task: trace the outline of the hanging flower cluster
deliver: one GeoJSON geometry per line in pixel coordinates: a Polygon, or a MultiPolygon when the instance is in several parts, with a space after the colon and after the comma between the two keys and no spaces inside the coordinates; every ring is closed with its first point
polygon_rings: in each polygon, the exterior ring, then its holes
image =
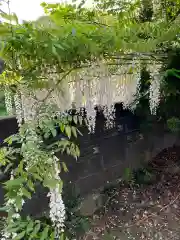
{"type": "Polygon", "coordinates": [[[39,106],[40,103],[36,99],[33,92],[28,91],[24,88],[22,88],[21,91],[22,108],[22,113],[23,119],[25,122],[30,121],[36,119],[37,115],[37,110],[39,106]]]}
{"type": "Polygon", "coordinates": [[[161,65],[157,65],[157,63],[155,63],[148,67],[148,69],[150,73],[151,78],[150,93],[149,100],[150,106],[150,110],[153,115],[156,115],[156,111],[160,101],[160,94],[161,78],[162,78],[160,73],[161,65]]]}
{"type": "Polygon", "coordinates": [[[19,127],[22,123],[23,119],[23,112],[22,105],[21,96],[20,92],[17,91],[14,96],[15,112],[18,124],[19,127]]]}
{"type": "MultiPolygon", "coordinates": [[[[55,189],[51,189],[47,196],[50,197],[50,201],[49,205],[50,209],[50,218],[56,230],[56,235],[59,236],[64,230],[65,212],[65,205],[64,205],[61,192],[62,190],[58,184],[57,185],[55,189]]],[[[58,163],[59,159],[55,156],[53,156],[53,161],[55,172],[55,178],[60,181],[60,176],[59,178],[60,171],[58,168],[58,163]]]]}
{"type": "Polygon", "coordinates": [[[87,116],[89,132],[93,133],[95,129],[96,113],[95,106],[100,106],[104,109],[104,113],[106,120],[106,128],[108,129],[114,127],[114,112],[115,114],[114,104],[122,101],[127,108],[134,101],[137,88],[140,78],[140,63],[137,59],[133,59],[131,66],[127,65],[119,66],[112,75],[105,61],[94,62],[89,68],[84,68],[67,75],[65,78],[60,81],[62,75],[57,73],[57,69],[49,70],[46,65],[46,72],[42,73],[49,76],[47,76],[49,83],[49,88],[53,90],[48,96],[48,91],[44,88],[33,93],[26,93],[21,91],[21,96],[23,108],[23,117],[25,120],[34,118],[36,114],[36,109],[38,104],[45,98],[46,104],[55,104],[58,108],[60,112],[65,112],[74,107],[79,113],[83,107],[86,109],[86,116],[87,116]],[[48,98],[46,98],[47,94],[48,98]]]}
{"type": "Polygon", "coordinates": [[[118,102],[123,102],[124,106],[128,108],[134,100],[140,78],[140,61],[137,59],[133,59],[131,65],[121,65],[114,71],[112,75],[108,65],[102,60],[94,63],[88,68],[83,68],[74,72],[73,71],[60,81],[62,74],[57,73],[56,67],[52,68],[45,66],[45,70],[42,71],[43,76],[47,76],[49,87],[53,91],[48,95],[47,89],[43,89],[28,93],[23,88],[20,90],[21,94],[22,108],[22,116],[20,116],[18,109],[20,109],[18,97],[16,95],[16,105],[18,120],[20,123],[22,118],[26,121],[35,118],[37,113],[36,110],[39,103],[45,99],[46,104],[55,104],[58,108],[60,112],[65,112],[74,107],[79,113],[83,107],[86,109],[86,116],[87,116],[89,132],[93,133],[95,129],[96,113],[95,106],[102,106],[106,120],[106,128],[108,129],[114,127],[114,104],[118,102]]]}
{"type": "MultiPolygon", "coordinates": [[[[80,70],[76,72],[69,75],[64,82],[69,83],[69,87],[64,89],[63,95],[64,99],[68,99],[68,101],[63,101],[59,99],[58,105],[60,110],[63,111],[70,108],[73,104],[78,111],[82,107],[86,108],[87,113],[89,133],[93,133],[95,128],[95,121],[96,117],[95,106],[102,106],[106,120],[106,128],[112,128],[114,125],[114,104],[117,102],[123,102],[126,107],[130,105],[134,101],[137,88],[140,78],[140,62],[136,59],[134,59],[131,66],[126,65],[120,66],[112,76],[110,72],[106,63],[102,61],[94,63],[87,69],[80,70]]],[[[57,94],[54,90],[52,93],[51,101],[57,99],[57,94]]]]}
{"type": "Polygon", "coordinates": [[[59,234],[64,231],[65,212],[65,207],[62,199],[62,195],[59,192],[59,188],[57,187],[56,189],[52,190],[48,193],[48,197],[50,197],[50,205],[49,203],[50,211],[50,218],[56,230],[57,234],[59,234]]]}
{"type": "Polygon", "coordinates": [[[8,86],[6,86],[4,91],[5,99],[5,104],[8,115],[13,115],[14,110],[13,107],[13,96],[11,91],[8,86]]]}

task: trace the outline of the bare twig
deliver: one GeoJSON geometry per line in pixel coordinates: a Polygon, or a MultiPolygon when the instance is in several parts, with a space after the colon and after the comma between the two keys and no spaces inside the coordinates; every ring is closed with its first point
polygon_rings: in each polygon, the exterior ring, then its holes
{"type": "MultiPolygon", "coordinates": [[[[67,77],[74,69],[75,68],[71,69],[65,73],[62,77],[62,78],[59,79],[55,85],[56,88],[60,83],[61,83],[63,79],[67,77]]],[[[50,89],[50,90],[44,99],[40,101],[42,102],[46,101],[51,94],[54,90],[54,88],[50,89]]]]}
{"type": "Polygon", "coordinates": [[[159,212],[161,212],[165,209],[173,204],[174,204],[174,203],[180,196],[180,192],[176,197],[175,199],[174,199],[168,204],[162,208],[159,212]]]}
{"type": "MultiPolygon", "coordinates": [[[[128,225],[127,228],[128,228],[132,227],[141,223],[145,220],[149,219],[151,217],[155,215],[153,213],[148,216],[144,217],[135,223],[136,224],[128,225]]],[[[160,209],[159,214],[161,212],[170,206],[180,197],[180,192],[176,197],[176,198],[172,200],[172,201],[162,208],[160,209]]]]}
{"type": "Polygon", "coordinates": [[[110,196],[106,202],[104,207],[105,211],[107,210],[107,206],[111,199],[112,200],[118,193],[119,192],[115,192],[112,196],[110,196]]]}

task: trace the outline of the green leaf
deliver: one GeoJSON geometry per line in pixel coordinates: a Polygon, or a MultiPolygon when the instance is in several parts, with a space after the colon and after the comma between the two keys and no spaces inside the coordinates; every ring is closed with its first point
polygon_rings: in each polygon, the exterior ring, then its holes
{"type": "Polygon", "coordinates": [[[21,161],[18,166],[18,173],[22,173],[23,171],[23,167],[24,163],[25,162],[21,161]]]}
{"type": "Polygon", "coordinates": [[[61,233],[60,238],[60,240],[64,240],[65,238],[64,237],[64,233],[61,233]]]}
{"type": "Polygon", "coordinates": [[[68,126],[66,126],[65,129],[65,133],[67,134],[68,138],[71,138],[71,128],[68,126]]]}
{"type": "Polygon", "coordinates": [[[47,226],[43,231],[41,236],[40,239],[40,240],[44,240],[48,239],[49,226],[47,226]]]}
{"type": "Polygon", "coordinates": [[[30,239],[33,239],[38,233],[41,227],[40,221],[39,223],[37,223],[30,237],[30,239]]]}
{"type": "Polygon", "coordinates": [[[45,187],[52,188],[52,189],[56,188],[56,186],[58,182],[56,179],[45,179],[43,184],[45,187]]]}
{"type": "Polygon", "coordinates": [[[23,222],[25,221],[21,222],[20,220],[19,225],[21,228],[22,230],[22,228],[26,228],[28,223],[27,221],[23,222]]]}
{"type": "Polygon", "coordinates": [[[31,220],[27,226],[26,232],[29,234],[29,233],[33,231],[34,224],[33,220],[32,222],[31,220]]]}
{"type": "Polygon", "coordinates": [[[47,139],[50,137],[50,133],[48,132],[47,131],[44,135],[44,138],[47,139]]]}
{"type": "Polygon", "coordinates": [[[60,61],[60,55],[57,51],[56,47],[53,45],[52,48],[52,52],[56,58],[60,61]]]}
{"type": "Polygon", "coordinates": [[[32,173],[34,178],[40,181],[42,181],[44,179],[36,173],[32,173]]]}
{"type": "Polygon", "coordinates": [[[27,185],[30,190],[34,192],[35,191],[33,182],[30,180],[28,180],[27,185]]]}
{"type": "Polygon", "coordinates": [[[15,237],[14,240],[19,240],[23,239],[26,233],[26,231],[24,231],[22,232],[15,237]]]}
{"type": "Polygon", "coordinates": [[[60,162],[57,162],[57,167],[60,172],[61,172],[61,167],[60,162]]]}
{"type": "Polygon", "coordinates": [[[20,227],[15,227],[17,228],[14,227],[12,228],[8,228],[8,232],[10,233],[14,233],[18,231],[19,229],[20,231],[20,227]]]}
{"type": "Polygon", "coordinates": [[[84,232],[87,232],[89,230],[90,226],[89,222],[87,220],[83,219],[81,221],[81,225],[84,232]]]}
{"type": "Polygon", "coordinates": [[[66,149],[66,152],[69,156],[70,154],[70,150],[68,146],[66,149]]]}
{"type": "Polygon", "coordinates": [[[16,178],[18,179],[13,179],[8,181],[4,183],[7,188],[11,188],[15,186],[20,186],[23,182],[24,184],[24,178],[16,178]]]}
{"type": "Polygon", "coordinates": [[[31,194],[26,188],[22,188],[22,192],[24,196],[30,199],[31,199],[31,194]]]}
{"type": "Polygon", "coordinates": [[[58,124],[60,125],[60,129],[62,132],[63,133],[65,129],[65,125],[62,123],[58,124]]]}
{"type": "Polygon", "coordinates": [[[72,116],[68,116],[68,121],[71,122],[72,122],[73,117],[72,116]]]}
{"type": "Polygon", "coordinates": [[[51,132],[54,138],[55,136],[56,138],[57,133],[56,129],[53,128],[52,127],[51,132]]]}
{"type": "Polygon", "coordinates": [[[11,14],[2,13],[0,14],[5,20],[12,21],[14,21],[17,25],[18,23],[18,18],[16,14],[15,13],[11,14]]]}
{"type": "Polygon", "coordinates": [[[76,155],[78,158],[80,155],[80,150],[78,146],[75,147],[76,155]]]}
{"type": "Polygon", "coordinates": [[[88,124],[88,122],[86,118],[84,120],[85,125],[87,126],[88,124]]]}
{"type": "Polygon", "coordinates": [[[9,170],[13,165],[13,163],[9,163],[6,167],[4,171],[4,173],[7,173],[9,170]]]}
{"type": "Polygon", "coordinates": [[[0,207],[0,213],[1,211],[4,212],[8,212],[8,207],[6,206],[2,207],[0,207]]]}
{"type": "Polygon", "coordinates": [[[76,114],[74,117],[73,115],[73,120],[76,125],[78,122],[78,118],[76,114]]]}
{"type": "Polygon", "coordinates": [[[75,138],[77,138],[77,134],[76,129],[73,125],[71,129],[72,130],[72,134],[73,134],[75,138]]]}
{"type": "Polygon", "coordinates": [[[20,211],[22,208],[22,197],[21,196],[17,196],[15,200],[16,201],[16,205],[20,211]]]}
{"type": "Polygon", "coordinates": [[[5,143],[9,143],[7,144],[10,145],[12,144],[12,136],[9,137],[4,140],[5,143]]]}
{"type": "Polygon", "coordinates": [[[78,119],[81,126],[83,121],[83,120],[82,116],[78,116],[78,119]]]}
{"type": "Polygon", "coordinates": [[[129,168],[125,168],[124,175],[125,182],[126,181],[131,181],[132,179],[132,170],[129,168]]]}
{"type": "Polygon", "coordinates": [[[65,162],[62,162],[62,166],[65,173],[66,172],[67,174],[68,170],[67,166],[65,162]]]}
{"type": "Polygon", "coordinates": [[[55,232],[52,232],[50,236],[50,239],[53,240],[55,239],[55,232]]]}
{"type": "Polygon", "coordinates": [[[6,228],[5,227],[6,231],[10,231],[9,230],[18,226],[17,223],[17,221],[16,223],[14,222],[10,222],[6,228]]]}
{"type": "Polygon", "coordinates": [[[55,44],[53,45],[62,50],[64,50],[63,46],[59,44],[55,44]]]}
{"type": "Polygon", "coordinates": [[[62,193],[63,185],[63,181],[61,180],[59,180],[58,185],[59,183],[58,189],[59,187],[59,192],[62,193]]]}

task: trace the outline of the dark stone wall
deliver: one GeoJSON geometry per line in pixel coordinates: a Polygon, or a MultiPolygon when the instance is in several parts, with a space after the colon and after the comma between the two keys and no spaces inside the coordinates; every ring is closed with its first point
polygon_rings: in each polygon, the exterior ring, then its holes
{"type": "MultiPolygon", "coordinates": [[[[93,192],[106,185],[107,183],[115,180],[123,175],[125,168],[129,167],[132,169],[138,168],[143,161],[148,161],[159,152],[165,148],[171,146],[177,142],[177,137],[172,134],[165,132],[164,130],[160,131],[161,127],[159,126],[152,131],[144,135],[140,133],[135,122],[136,121],[132,116],[127,119],[127,116],[117,119],[115,127],[111,130],[107,131],[103,131],[102,124],[99,123],[99,128],[102,131],[97,131],[93,136],[84,131],[84,135],[78,139],[80,145],[81,155],[77,161],[71,157],[65,156],[59,156],[61,162],[61,159],[66,162],[69,172],[61,175],[65,183],[71,185],[75,186],[79,189],[82,196],[86,196],[88,194],[93,192]]],[[[46,196],[46,190],[38,185],[37,187],[37,193],[34,195],[32,200],[28,200],[24,207],[24,213],[34,215],[39,215],[48,207],[48,200],[46,196]]],[[[1,141],[10,135],[16,133],[18,128],[15,118],[0,119],[0,137],[1,141]]],[[[4,191],[1,185],[0,190],[0,204],[4,203],[3,202],[4,191]]]]}
{"type": "Polygon", "coordinates": [[[4,139],[5,139],[11,135],[16,133],[18,131],[18,127],[17,122],[15,118],[16,117],[3,117],[5,118],[0,118],[0,144],[2,144],[4,139]]]}

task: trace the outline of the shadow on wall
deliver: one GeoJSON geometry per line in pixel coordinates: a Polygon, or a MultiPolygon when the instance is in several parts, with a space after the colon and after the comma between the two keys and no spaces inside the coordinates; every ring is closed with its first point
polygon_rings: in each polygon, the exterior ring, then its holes
{"type": "Polygon", "coordinates": [[[3,72],[4,68],[4,62],[1,58],[0,60],[0,74],[3,72]]]}

